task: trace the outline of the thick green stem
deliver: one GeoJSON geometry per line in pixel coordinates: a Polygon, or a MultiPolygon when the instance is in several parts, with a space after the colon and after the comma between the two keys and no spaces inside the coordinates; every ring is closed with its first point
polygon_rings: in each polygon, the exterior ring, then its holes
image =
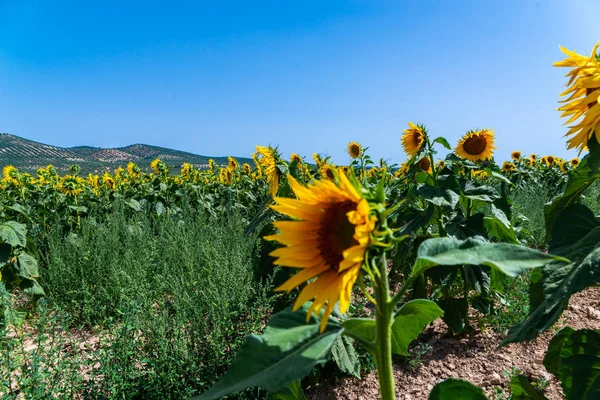
{"type": "Polygon", "coordinates": [[[393,320],[393,306],[390,300],[385,256],[382,256],[378,267],[380,274],[377,284],[376,291],[376,354],[375,354],[381,398],[383,400],[394,400],[395,396],[393,370],[392,363],[391,329],[393,320]]]}

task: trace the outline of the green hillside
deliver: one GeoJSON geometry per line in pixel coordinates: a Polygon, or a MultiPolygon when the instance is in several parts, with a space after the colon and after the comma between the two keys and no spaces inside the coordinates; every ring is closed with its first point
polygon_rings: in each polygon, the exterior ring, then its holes
{"type": "MultiPolygon", "coordinates": [[[[65,148],[49,145],[29,140],[12,134],[2,133],[0,137],[0,166],[13,165],[18,168],[32,173],[39,168],[52,163],[59,171],[66,171],[70,165],[77,164],[81,167],[82,173],[93,172],[100,172],[104,170],[112,170],[117,167],[126,165],[130,161],[134,162],[143,168],[148,168],[152,160],[159,158],[172,169],[177,169],[185,162],[191,163],[198,168],[206,168],[210,158],[214,159],[217,164],[225,165],[227,161],[227,156],[215,157],[205,156],[161,147],[143,144],[134,144],[119,148],[103,148],[87,146],[80,146],[65,148]]],[[[250,158],[238,158],[239,163],[252,162],[250,158]]]]}

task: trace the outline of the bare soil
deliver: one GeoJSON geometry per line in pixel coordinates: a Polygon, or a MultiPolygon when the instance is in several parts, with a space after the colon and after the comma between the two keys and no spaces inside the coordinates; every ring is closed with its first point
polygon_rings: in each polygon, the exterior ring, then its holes
{"type": "MultiPolygon", "coordinates": [[[[600,329],[600,288],[588,288],[570,299],[569,305],[558,323],[551,329],[530,342],[509,345],[502,348],[497,347],[506,335],[487,330],[477,331],[463,337],[448,337],[446,325],[439,319],[429,326],[422,335],[421,342],[429,344],[430,350],[422,356],[422,362],[416,371],[409,371],[403,366],[402,359],[394,364],[394,372],[396,387],[396,397],[400,400],[417,400],[426,399],[435,384],[450,377],[463,379],[483,388],[490,399],[503,398],[500,393],[509,393],[509,379],[504,373],[515,368],[519,370],[533,381],[543,377],[548,380],[549,384],[544,394],[550,400],[564,399],[559,381],[546,371],[542,362],[549,343],[553,335],[564,326],[569,326],[575,329],[600,329]]],[[[309,388],[306,392],[307,398],[318,400],[343,399],[379,399],[377,376],[374,372],[359,380],[354,378],[345,378],[332,382],[324,382],[309,388]]]]}

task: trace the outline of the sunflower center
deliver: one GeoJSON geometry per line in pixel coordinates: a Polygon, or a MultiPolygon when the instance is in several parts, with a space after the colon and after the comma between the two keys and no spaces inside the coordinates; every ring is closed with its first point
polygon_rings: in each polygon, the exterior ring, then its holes
{"type": "Polygon", "coordinates": [[[464,150],[471,155],[478,155],[482,153],[486,150],[487,144],[487,139],[482,135],[474,135],[466,140],[463,145],[464,150]]]}
{"type": "Polygon", "coordinates": [[[319,243],[317,247],[321,254],[326,264],[331,268],[337,271],[343,258],[343,252],[354,245],[358,243],[354,238],[355,226],[348,221],[347,213],[356,209],[356,204],[348,199],[347,201],[335,203],[326,209],[321,218],[320,228],[318,232],[319,238],[319,243]]]}

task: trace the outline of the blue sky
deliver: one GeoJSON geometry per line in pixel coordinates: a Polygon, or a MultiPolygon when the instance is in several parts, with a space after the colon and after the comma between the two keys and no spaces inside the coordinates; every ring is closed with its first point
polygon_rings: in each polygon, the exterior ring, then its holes
{"type": "Polygon", "coordinates": [[[444,135],[453,145],[468,128],[491,128],[496,131],[497,160],[508,159],[511,149],[569,157],[562,135],[566,132],[556,110],[566,71],[552,67],[552,62],[563,59],[558,44],[588,54],[600,36],[600,0],[366,1],[266,1],[206,2],[62,1],[0,0],[0,131],[59,146],[85,145],[115,147],[141,142],[215,156],[225,155],[248,156],[257,144],[277,144],[284,155],[295,152],[308,157],[314,152],[330,155],[336,163],[348,162],[344,146],[353,139],[370,148],[370,156],[399,162],[405,159],[399,139],[408,121],[424,123],[434,136],[444,135]]]}

